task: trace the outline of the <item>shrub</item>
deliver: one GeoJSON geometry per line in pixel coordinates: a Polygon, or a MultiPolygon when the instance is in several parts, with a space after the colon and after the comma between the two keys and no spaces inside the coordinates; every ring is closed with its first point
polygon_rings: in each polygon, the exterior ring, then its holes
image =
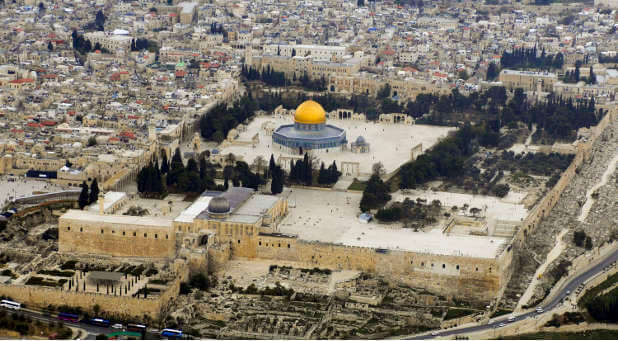
{"type": "Polygon", "coordinates": [[[76,260],[70,260],[61,265],[61,269],[64,270],[75,270],[75,265],[79,262],[76,260]]]}
{"type": "Polygon", "coordinates": [[[68,271],[50,270],[41,270],[36,273],[41,274],[62,277],[73,277],[75,273],[72,271],[68,271]]]}
{"type": "Polygon", "coordinates": [[[402,211],[400,207],[389,207],[391,208],[387,208],[379,209],[375,215],[378,220],[386,222],[392,222],[400,220],[402,215],[402,211]]]}
{"type": "Polygon", "coordinates": [[[575,245],[579,247],[583,247],[586,239],[587,237],[586,233],[582,230],[577,230],[579,231],[575,231],[573,235],[573,241],[575,245]]]}
{"type": "Polygon", "coordinates": [[[205,290],[209,289],[209,281],[207,277],[203,274],[199,273],[194,275],[190,277],[189,285],[193,288],[195,288],[201,290],[205,290]]]}
{"type": "Polygon", "coordinates": [[[591,237],[587,236],[585,242],[585,247],[587,250],[591,250],[593,247],[593,246],[592,242],[591,237]]]}
{"type": "Polygon", "coordinates": [[[546,181],[545,185],[547,188],[551,188],[552,187],[557,183],[560,178],[560,174],[554,174],[546,181]]]}
{"type": "Polygon", "coordinates": [[[605,322],[614,323],[618,322],[618,314],[616,313],[618,310],[618,288],[614,288],[613,290],[604,295],[598,296],[591,300],[586,306],[590,314],[595,320],[605,322]]]}
{"type": "Polygon", "coordinates": [[[191,288],[190,287],[186,282],[182,282],[181,284],[180,282],[180,286],[179,293],[181,295],[186,295],[190,293],[191,292],[191,288]]]}
{"type": "Polygon", "coordinates": [[[449,308],[445,317],[444,320],[448,320],[458,318],[472,314],[476,311],[468,309],[457,309],[449,308]]]}
{"type": "Polygon", "coordinates": [[[504,197],[508,194],[510,190],[510,186],[507,184],[498,184],[492,188],[492,192],[498,197],[502,198],[504,197]]]}

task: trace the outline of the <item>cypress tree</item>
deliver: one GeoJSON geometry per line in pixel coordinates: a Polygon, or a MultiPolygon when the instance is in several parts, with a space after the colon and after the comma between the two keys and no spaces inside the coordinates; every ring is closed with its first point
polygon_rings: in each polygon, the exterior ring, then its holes
{"type": "Polygon", "coordinates": [[[272,177],[271,190],[272,194],[277,194],[282,192],[283,188],[283,181],[284,173],[282,169],[278,166],[275,166],[272,171],[272,177]]]}
{"type": "Polygon", "coordinates": [[[78,201],[78,202],[80,209],[83,209],[86,205],[87,207],[89,199],[88,190],[88,186],[86,182],[84,181],[81,186],[82,188],[82,190],[79,196],[78,201]]]}
{"type": "Polygon", "coordinates": [[[329,166],[328,171],[328,173],[329,183],[333,183],[337,182],[339,177],[341,174],[338,170],[336,164],[334,160],[331,166],[329,166]]]}
{"type": "Polygon", "coordinates": [[[93,204],[94,203],[98,200],[98,196],[100,192],[98,184],[96,177],[91,184],[90,189],[89,200],[89,204],[93,204]]]}
{"type": "Polygon", "coordinates": [[[312,165],[307,153],[306,152],[303,161],[303,169],[302,167],[303,175],[303,179],[306,185],[311,185],[312,183],[312,165]]]}
{"type": "Polygon", "coordinates": [[[182,159],[179,148],[176,148],[175,152],[172,158],[171,165],[171,170],[174,171],[181,169],[184,169],[184,165],[182,159]]]}
{"type": "Polygon", "coordinates": [[[274,169],[276,165],[275,163],[274,156],[272,153],[271,156],[269,163],[268,172],[268,177],[271,177],[272,175],[273,169],[274,169]]]}
{"type": "Polygon", "coordinates": [[[207,164],[205,159],[206,158],[202,156],[199,160],[199,169],[200,179],[204,181],[206,178],[208,174],[207,173],[207,164]]]}
{"type": "Polygon", "coordinates": [[[160,169],[162,174],[167,174],[169,171],[169,162],[167,158],[167,153],[163,153],[161,165],[161,167],[160,169]]]}
{"type": "Polygon", "coordinates": [[[318,176],[318,183],[321,184],[326,184],[330,182],[330,178],[329,175],[326,170],[325,167],[324,163],[322,161],[320,168],[318,176]]]}
{"type": "Polygon", "coordinates": [[[199,172],[198,165],[195,159],[191,158],[188,160],[187,167],[187,171],[192,172],[199,172]]]}

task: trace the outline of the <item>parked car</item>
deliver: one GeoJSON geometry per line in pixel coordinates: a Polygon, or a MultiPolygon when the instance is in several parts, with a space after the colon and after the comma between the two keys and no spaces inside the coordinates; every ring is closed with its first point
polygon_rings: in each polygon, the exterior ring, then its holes
{"type": "Polygon", "coordinates": [[[117,324],[113,324],[111,327],[111,328],[116,329],[123,329],[123,325],[119,323],[115,323],[117,324]]]}

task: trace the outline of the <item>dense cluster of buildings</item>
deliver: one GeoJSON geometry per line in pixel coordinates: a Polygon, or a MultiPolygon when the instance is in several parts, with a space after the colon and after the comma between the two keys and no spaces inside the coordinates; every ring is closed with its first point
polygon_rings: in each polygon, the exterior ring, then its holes
{"type": "MultiPolygon", "coordinates": [[[[615,1],[601,1],[593,9],[576,4],[531,7],[526,1],[503,8],[469,0],[452,7],[429,1],[422,8],[398,5],[391,1],[285,1],[113,1],[91,0],[78,1],[20,0],[0,4],[0,173],[38,178],[71,188],[96,179],[104,193],[89,211],[70,210],[59,217],[59,253],[172,260],[180,256],[218,270],[233,257],[300,263],[313,266],[381,273],[439,294],[489,302],[502,293],[509,278],[512,255],[511,243],[527,213],[522,205],[507,206],[508,218],[495,212],[491,223],[451,218],[432,233],[412,234],[409,229],[381,227],[358,221],[359,193],[288,190],[279,195],[269,195],[240,187],[231,187],[224,192],[204,192],[187,207],[174,211],[166,201],[157,202],[157,215],[134,216],[121,214],[128,200],[121,192],[133,185],[138,171],[163,153],[169,158],[179,146],[185,156],[204,151],[196,134],[199,118],[220,103],[230,103],[245,92],[240,73],[243,67],[282,72],[291,85],[302,77],[324,80],[326,93],[377,96],[388,83],[391,92],[383,96],[404,103],[424,93],[449,94],[455,89],[465,94],[500,84],[510,90],[522,87],[532,101],[553,92],[566,97],[595,99],[597,103],[614,102],[618,85],[616,30],[618,23],[615,1]],[[549,70],[501,66],[501,54],[522,48],[537,49],[539,56],[562,54],[565,64],[549,70]],[[597,81],[568,83],[563,76],[577,67],[583,77],[593,69],[597,81]],[[495,78],[487,77],[490,68],[500,70],[495,78]]],[[[339,108],[328,113],[317,102],[306,101],[295,110],[278,109],[232,128],[225,140],[207,153],[214,163],[225,164],[225,154],[249,161],[277,153],[277,162],[286,168],[305,151],[324,153],[323,159],[337,163],[344,176],[351,178],[370,175],[374,163],[381,162],[389,175],[453,130],[445,127],[413,127],[414,119],[402,113],[381,114],[376,122],[367,122],[364,109],[339,108]]]]}

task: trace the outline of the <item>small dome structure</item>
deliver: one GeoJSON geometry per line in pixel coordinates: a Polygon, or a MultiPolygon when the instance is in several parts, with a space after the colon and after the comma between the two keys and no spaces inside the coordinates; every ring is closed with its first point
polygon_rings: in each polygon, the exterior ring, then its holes
{"type": "Polygon", "coordinates": [[[319,103],[312,100],[307,100],[298,106],[295,112],[294,120],[296,123],[307,124],[324,124],[326,121],[326,113],[322,106],[319,103]]]}
{"type": "Polygon", "coordinates": [[[219,196],[212,199],[211,199],[208,205],[208,213],[211,214],[218,215],[222,214],[226,214],[230,212],[230,204],[228,200],[224,197],[223,196],[219,196]]]}
{"type": "Polygon", "coordinates": [[[366,141],[363,136],[358,136],[355,142],[355,144],[359,145],[363,145],[366,144],[366,141]]]}

